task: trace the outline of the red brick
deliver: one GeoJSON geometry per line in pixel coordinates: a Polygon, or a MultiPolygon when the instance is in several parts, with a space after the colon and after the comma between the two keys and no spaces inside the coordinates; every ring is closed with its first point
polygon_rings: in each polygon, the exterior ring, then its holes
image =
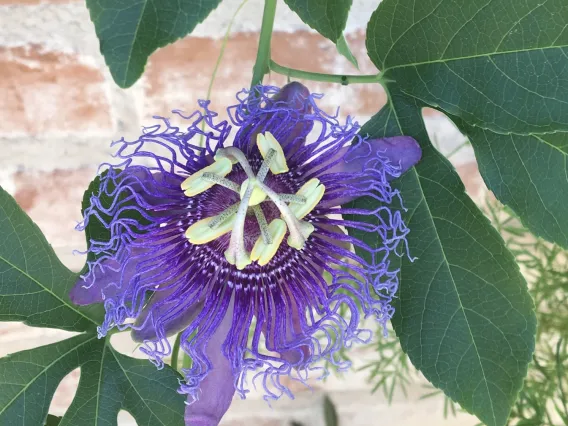
{"type": "Polygon", "coordinates": [[[445,115],[441,112],[435,109],[426,107],[422,109],[422,114],[425,116],[432,117],[437,116],[441,116],[445,115]]]}
{"type": "Polygon", "coordinates": [[[108,132],[112,125],[110,114],[109,102],[105,92],[105,83],[101,70],[81,62],[79,57],[69,54],[42,51],[40,46],[35,45],[26,47],[0,48],[0,91],[3,95],[0,99],[0,134],[8,136],[26,134],[37,136],[66,133],[91,132],[108,132]]]}
{"type": "MultiPolygon", "coordinates": [[[[187,37],[155,53],[150,59],[145,76],[148,84],[145,112],[145,119],[149,120],[153,114],[170,115],[171,109],[181,109],[189,113],[196,108],[198,99],[206,97],[207,88],[223,41],[196,37],[187,37]]],[[[361,73],[377,73],[376,68],[368,61],[364,45],[364,33],[359,33],[348,37],[353,51],[360,61],[361,70],[357,71],[349,62],[338,54],[333,44],[317,34],[305,32],[285,33],[278,33],[273,34],[272,53],[273,59],[282,65],[315,72],[356,74],[361,73]]],[[[258,34],[238,33],[230,37],[212,92],[212,107],[221,113],[227,106],[235,103],[235,94],[250,83],[257,48],[258,34]]],[[[327,94],[320,105],[331,112],[340,105],[342,109],[342,115],[368,116],[377,112],[386,103],[386,96],[380,84],[369,84],[342,86],[338,84],[303,81],[314,92],[323,92],[327,94]]],[[[286,82],[286,77],[273,73],[264,81],[281,86],[286,82]]]]}
{"type": "Polygon", "coordinates": [[[80,377],[80,370],[78,367],[62,379],[55,392],[51,402],[49,412],[58,415],[63,415],[66,410],[70,405],[76,393],[80,377]]]}
{"type": "Polygon", "coordinates": [[[95,175],[95,170],[85,168],[74,170],[56,170],[49,172],[39,172],[33,173],[19,172],[14,175],[14,182],[15,186],[14,197],[16,201],[37,224],[45,235],[47,239],[52,245],[62,247],[73,247],[81,250],[84,244],[84,235],[74,230],[76,223],[81,220],[81,203],[84,192],[95,175]]]}

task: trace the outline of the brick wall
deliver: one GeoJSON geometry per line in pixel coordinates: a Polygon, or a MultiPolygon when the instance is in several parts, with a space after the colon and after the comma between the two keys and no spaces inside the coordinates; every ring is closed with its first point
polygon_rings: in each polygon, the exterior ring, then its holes
{"type": "MultiPolygon", "coordinates": [[[[38,224],[63,261],[71,268],[80,268],[85,259],[72,255],[72,249],[84,249],[83,235],[72,230],[80,218],[80,202],[84,190],[95,174],[98,164],[109,159],[111,141],[121,136],[135,137],[143,124],[150,124],[152,115],[168,115],[172,109],[193,110],[198,99],[204,98],[226,26],[241,0],[227,0],[189,37],[159,51],[151,57],[144,77],[127,91],[115,86],[99,52],[94,30],[83,0],[0,0],[0,185],[13,194],[20,205],[38,224]]],[[[382,395],[371,395],[363,372],[322,383],[313,383],[313,391],[298,387],[296,401],[281,400],[270,408],[256,394],[246,401],[236,401],[227,416],[226,425],[284,426],[293,419],[315,426],[323,425],[320,414],[323,391],[328,392],[337,405],[344,425],[465,425],[475,423],[470,417],[463,417],[442,423],[442,405],[440,401],[419,401],[420,385],[410,389],[409,399],[397,395],[393,407],[388,407],[382,395]]],[[[281,2],[278,12],[272,48],[274,59],[284,65],[319,72],[358,72],[344,59],[339,57],[331,43],[309,29],[281,2]]],[[[235,93],[248,85],[256,51],[262,0],[249,0],[235,25],[211,96],[214,109],[220,110],[233,102],[235,93]]],[[[380,85],[342,86],[310,82],[311,91],[327,93],[322,106],[332,109],[341,104],[343,114],[352,114],[363,123],[387,101],[380,85]]],[[[365,55],[364,27],[377,2],[372,0],[355,0],[347,30],[347,38],[360,62],[361,73],[377,72],[365,55]]],[[[0,355],[61,339],[62,331],[27,329],[26,339],[21,339],[23,326],[19,324],[0,324],[0,355]]],[[[464,139],[445,117],[426,109],[425,117],[432,136],[444,152],[450,151],[464,139]]],[[[477,194],[481,187],[471,151],[466,150],[454,159],[471,192],[477,194]]],[[[53,403],[53,412],[61,413],[70,402],[80,373],[74,372],[62,384],[53,403]]],[[[361,365],[368,352],[360,350],[353,352],[356,364],[361,365]]],[[[270,75],[269,83],[284,84],[283,76],[270,75]]],[[[119,342],[130,354],[129,342],[119,342]]],[[[120,424],[131,424],[126,414],[120,424]]]]}

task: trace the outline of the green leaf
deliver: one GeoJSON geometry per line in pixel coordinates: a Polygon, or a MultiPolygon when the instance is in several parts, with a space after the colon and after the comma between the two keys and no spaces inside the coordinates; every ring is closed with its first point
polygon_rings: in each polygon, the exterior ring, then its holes
{"type": "Polygon", "coordinates": [[[62,418],[49,414],[46,421],[45,426],[58,426],[60,423],[62,418]]]}
{"type": "Polygon", "coordinates": [[[503,204],[508,205],[533,233],[568,249],[568,133],[521,135],[503,135],[469,125],[455,118],[456,123],[469,138],[475,151],[481,174],[488,187],[503,204]]]}
{"type": "Polygon", "coordinates": [[[100,49],[115,81],[122,88],[130,87],[142,75],[148,58],[154,51],[187,35],[217,7],[221,0],[87,0],[87,4],[100,44],[100,49]]]}
{"type": "Polygon", "coordinates": [[[0,321],[23,321],[30,326],[58,328],[71,331],[83,331],[94,328],[101,322],[103,317],[100,308],[79,308],[73,305],[67,295],[77,279],[77,274],[71,272],[61,263],[39,229],[21,209],[10,195],[0,188],[0,259],[0,321]]]}
{"type": "Polygon", "coordinates": [[[324,417],[326,426],[338,426],[338,418],[336,409],[334,404],[328,395],[324,395],[324,417]]]}
{"type": "Polygon", "coordinates": [[[115,351],[109,344],[100,346],[93,361],[84,364],[81,370],[81,377],[77,394],[59,426],[82,426],[117,425],[117,414],[122,409],[128,411],[135,419],[139,426],[184,426],[185,397],[177,392],[181,376],[167,365],[160,371],[147,360],[140,360],[125,356],[115,351]]]}
{"type": "Polygon", "coordinates": [[[568,129],[568,3],[564,0],[474,0],[457,2],[453,0],[383,0],[371,18],[367,30],[367,50],[374,64],[383,71],[383,79],[406,94],[445,111],[472,124],[500,133],[546,133],[568,129]]]}
{"type": "MultiPolygon", "coordinates": [[[[376,137],[404,134],[418,139],[424,152],[421,162],[393,184],[400,190],[407,212],[403,215],[410,230],[407,240],[411,255],[417,257],[413,262],[405,257],[392,259],[400,264],[400,287],[395,304],[396,312],[392,322],[402,347],[412,362],[430,382],[489,426],[505,425],[511,408],[522,385],[535,345],[536,322],[533,304],[518,266],[500,236],[465,192],[464,187],[452,166],[431,144],[426,133],[418,104],[398,92],[389,92],[390,103],[364,126],[361,133],[376,137]]],[[[377,207],[367,199],[359,199],[353,204],[357,207],[372,208],[377,207]]],[[[370,246],[378,246],[377,235],[369,234],[363,237],[370,246]]]]}
{"type": "Polygon", "coordinates": [[[100,344],[95,334],[83,334],[60,342],[34,349],[20,352],[0,359],[0,424],[14,426],[35,426],[44,424],[53,395],[58,385],[64,377],[81,364],[94,360],[93,356],[100,344]]]}
{"type": "Polygon", "coordinates": [[[335,43],[340,39],[345,28],[352,0],[284,0],[290,9],[297,13],[302,21],[321,34],[335,43]]]}
{"type": "Polygon", "coordinates": [[[344,36],[342,35],[337,41],[336,45],[338,52],[348,60],[355,68],[359,69],[359,67],[357,59],[353,54],[344,36]]]}
{"type": "Polygon", "coordinates": [[[118,353],[108,344],[108,340],[99,340],[96,334],[83,334],[60,342],[11,355],[0,360],[0,424],[14,426],[35,426],[44,424],[53,395],[60,381],[75,368],[81,367],[81,376],[78,390],[70,407],[57,425],[62,426],[116,426],[118,413],[122,408],[132,414],[139,426],[184,426],[184,397],[176,392],[180,376],[167,365],[161,371],[146,360],[137,360],[118,353]]]}

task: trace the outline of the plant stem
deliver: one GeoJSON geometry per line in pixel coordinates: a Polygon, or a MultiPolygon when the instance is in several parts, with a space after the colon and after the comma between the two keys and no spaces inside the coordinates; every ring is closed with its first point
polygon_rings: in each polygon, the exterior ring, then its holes
{"type": "MultiPolygon", "coordinates": [[[[243,0],[233,15],[229,23],[223,39],[220,51],[212,74],[210,80],[206,96],[206,100],[211,100],[211,94],[214,82],[221,62],[225,52],[229,37],[231,33],[232,26],[237,16],[248,0],[243,0]]],[[[201,134],[199,140],[199,145],[197,146],[203,147],[203,141],[205,135],[201,134]]],[[[205,120],[203,120],[201,127],[202,133],[205,128],[205,120]]]]}
{"type": "Polygon", "coordinates": [[[251,88],[262,83],[263,78],[269,71],[271,40],[274,24],[276,8],[276,0],[265,0],[263,15],[256,60],[253,69],[253,75],[251,83],[251,88]]]}
{"type": "Polygon", "coordinates": [[[192,363],[192,359],[185,353],[183,354],[182,363],[182,368],[184,369],[188,369],[191,367],[192,363]]]}
{"type": "Polygon", "coordinates": [[[278,64],[272,60],[270,60],[269,67],[274,72],[291,77],[308,80],[326,82],[338,83],[344,85],[366,83],[376,83],[380,82],[380,74],[364,75],[342,75],[319,73],[299,70],[286,67],[278,64]]]}
{"type": "Polygon", "coordinates": [[[178,333],[173,347],[172,352],[171,366],[176,370],[178,369],[179,351],[180,351],[181,335],[183,333],[178,333]]]}

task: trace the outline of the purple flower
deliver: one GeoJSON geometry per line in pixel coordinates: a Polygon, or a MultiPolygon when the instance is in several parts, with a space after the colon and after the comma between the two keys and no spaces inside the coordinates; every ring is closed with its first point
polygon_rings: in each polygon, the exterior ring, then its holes
{"type": "Polygon", "coordinates": [[[235,391],[243,398],[248,391],[247,372],[254,371],[252,382],[263,386],[268,400],[291,394],[282,378],[287,377],[304,382],[310,372],[323,376],[322,360],[346,370],[350,364],[339,357],[337,352],[355,342],[368,341],[369,333],[359,327],[362,316],[374,315],[383,326],[394,315],[390,302],[398,289],[398,270],[389,264],[389,255],[406,253],[405,238],[408,231],[395,205],[401,197],[388,183],[417,163],[422,152],[413,138],[401,137],[367,140],[358,136],[359,125],[348,117],[345,123],[317,108],[318,96],[296,82],[280,88],[263,86],[237,94],[238,104],[228,108],[230,122],[217,120],[207,101],[198,102],[203,111],[186,116],[176,110],[177,118],[186,120],[187,128],[182,130],[163,118],[134,142],[119,140],[117,157],[123,160],[102,175],[99,193],[91,195],[91,206],[85,210],[84,229],[94,217],[104,222],[111,236],[103,241],[91,240],[90,251],[95,259],[70,294],[76,304],[104,302],[106,317],[98,332],[104,336],[112,327],[131,328],[134,338],[144,343],[142,348],[158,365],[172,351],[166,337],[181,332],[181,348],[193,360],[179,391],[188,395],[187,423],[194,425],[216,425],[227,409],[235,391]],[[369,209],[347,207],[348,202],[360,196],[375,200],[369,209]],[[363,232],[374,234],[372,247],[355,236],[363,232]]]}

